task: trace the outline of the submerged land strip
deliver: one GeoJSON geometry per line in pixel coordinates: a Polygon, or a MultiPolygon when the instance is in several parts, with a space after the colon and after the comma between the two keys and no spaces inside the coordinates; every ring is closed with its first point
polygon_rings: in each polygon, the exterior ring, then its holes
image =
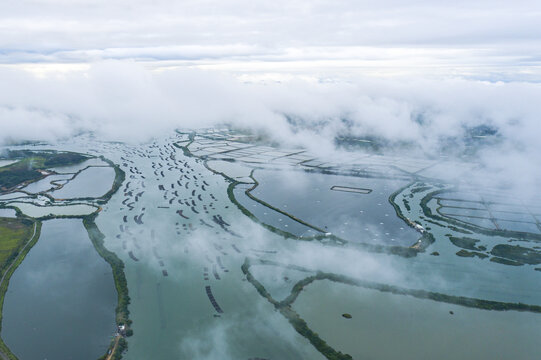
{"type": "Polygon", "coordinates": [[[289,295],[282,301],[275,300],[262,284],[258,281],[250,271],[250,267],[256,265],[267,265],[297,270],[309,273],[314,273],[314,271],[294,265],[283,264],[272,260],[255,259],[247,257],[241,268],[247,279],[255,288],[260,295],[268,300],[288,320],[298,333],[308,339],[313,346],[329,360],[352,360],[351,356],[337,351],[327,344],[317,333],[310,329],[305,321],[291,307],[304,287],[318,280],[329,280],[335,282],[398,295],[403,295],[467,307],[495,311],[520,311],[536,313],[541,313],[541,306],[521,303],[515,303],[494,301],[468,297],[450,295],[441,293],[415,289],[409,289],[391,285],[352,278],[344,275],[317,271],[314,275],[309,276],[297,282],[293,287],[289,295]]]}

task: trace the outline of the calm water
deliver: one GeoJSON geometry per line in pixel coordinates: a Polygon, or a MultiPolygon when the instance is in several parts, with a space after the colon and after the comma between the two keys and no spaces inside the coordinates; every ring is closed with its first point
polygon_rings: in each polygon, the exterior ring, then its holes
{"type": "Polygon", "coordinates": [[[95,359],[104,354],[115,329],[115,318],[116,294],[110,266],[98,255],[88,237],[80,219],[59,219],[44,222],[40,238],[13,275],[10,281],[3,308],[2,336],[6,344],[21,360],[64,359],[95,359]]]}
{"type": "Polygon", "coordinates": [[[322,233],[288,217],[264,205],[253,200],[246,195],[245,191],[249,189],[254,185],[250,184],[237,184],[234,189],[234,195],[236,200],[262,222],[273,226],[284,231],[291,233],[298,236],[308,237],[317,235],[322,233]]]}
{"type": "Polygon", "coordinates": [[[17,217],[16,216],[16,213],[14,209],[0,209],[0,217],[13,218],[17,217]]]}
{"type": "MultiPolygon", "coordinates": [[[[164,142],[158,145],[134,147],[117,144],[79,144],[78,152],[96,148],[107,157],[120,164],[129,176],[122,188],[111,200],[97,218],[98,225],[106,236],[106,246],[124,261],[131,300],[130,308],[135,334],[129,340],[128,360],[165,359],[246,359],[256,357],[272,359],[324,359],[308,341],[297,334],[288,322],[243,278],[240,267],[246,256],[267,258],[303,266],[401,286],[504,301],[519,301],[536,304],[541,302],[541,292],[538,287],[539,273],[525,267],[518,268],[492,263],[487,260],[460,258],[454,254],[458,249],[444,236],[450,229],[436,229],[437,242],[429,249],[441,252],[439,257],[424,254],[408,259],[382,254],[366,254],[352,249],[321,246],[317,243],[285,240],[259,227],[242,215],[226,197],[227,182],[164,142]],[[219,214],[241,238],[226,233],[211,218],[219,214]],[[211,286],[214,297],[224,311],[219,317],[206,295],[204,286],[211,286]],[[141,171],[145,178],[129,171],[133,165],[141,171]],[[170,154],[171,149],[179,163],[174,165],[170,154]],[[272,250],[277,253],[256,252],[252,249],[272,250]],[[213,276],[213,266],[220,277],[219,281],[213,276]],[[218,255],[222,263],[227,272],[218,265],[218,255]],[[179,216],[180,209],[189,219],[179,216]],[[190,207],[193,199],[196,213],[190,207]],[[183,166],[186,161],[193,171],[183,166]],[[149,232],[155,229],[155,239],[149,232]]],[[[526,358],[539,348],[533,340],[539,332],[538,315],[527,313],[499,313],[460,308],[401,296],[370,294],[351,287],[346,289],[311,284],[299,298],[294,307],[321,336],[337,349],[370,359],[419,358],[442,358],[440,351],[450,358],[498,358],[499,351],[508,358],[517,353],[516,359],[526,358]],[[348,322],[339,315],[348,311],[355,317],[348,322]],[[516,334],[525,335],[518,340],[516,334]]],[[[299,187],[291,186],[292,180],[285,172],[265,175],[255,173],[261,183],[259,196],[274,205],[347,238],[356,234],[349,219],[328,217],[334,213],[347,216],[362,224],[373,223],[379,235],[389,242],[403,226],[415,240],[419,234],[409,230],[395,214],[387,199],[390,193],[404,184],[386,180],[337,177],[320,174],[294,177],[299,187]],[[372,188],[374,192],[365,195],[330,191],[332,185],[372,188]]],[[[253,272],[275,297],[282,298],[303,274],[275,269],[271,266],[253,266],[253,272]]],[[[266,213],[276,223],[289,224],[283,215],[275,213],[248,199],[245,205],[261,219],[266,213]]],[[[420,198],[410,200],[413,211],[421,215],[418,205],[420,198]]],[[[27,344],[41,344],[41,338],[27,339],[27,344]]],[[[495,239],[482,238],[483,245],[495,239]]],[[[363,229],[365,238],[373,234],[363,229]]]]}
{"type": "Polygon", "coordinates": [[[480,310],[426,300],[369,290],[323,280],[307,286],[301,293],[293,307],[315,332],[332,346],[348,353],[355,359],[404,359],[475,359],[479,360],[502,359],[530,360],[538,358],[541,351],[541,343],[538,338],[541,331],[541,315],[512,311],[503,312],[480,310]],[[349,313],[354,317],[349,320],[342,318],[341,313],[349,313]]]}
{"type": "Polygon", "coordinates": [[[90,167],[80,173],[71,181],[62,187],[62,189],[51,192],[51,195],[56,198],[66,199],[88,197],[101,197],[111,189],[115,175],[114,169],[111,167],[90,167]]]}
{"type": "Polygon", "coordinates": [[[107,247],[116,253],[125,263],[125,270],[131,297],[130,316],[133,321],[134,336],[129,339],[129,350],[125,356],[127,360],[168,359],[244,359],[255,358],[278,359],[323,359],[305,338],[300,336],[266,299],[262,298],[250,283],[242,280],[241,265],[252,247],[257,248],[257,239],[247,235],[248,229],[234,225],[231,230],[244,236],[238,237],[226,232],[212,220],[214,215],[221,215],[227,223],[236,225],[243,222],[260,228],[244,216],[227,198],[226,191],[228,184],[221,176],[212,174],[200,164],[174,151],[179,163],[175,165],[168,155],[169,147],[150,151],[150,158],[138,157],[136,152],[121,154],[129,160],[135,160],[137,168],[145,177],[134,176],[127,179],[121,190],[114,195],[97,219],[97,224],[107,237],[105,241],[107,247]],[[223,310],[222,314],[217,313],[206,294],[206,286],[210,286],[215,300],[223,310]],[[133,219],[143,213],[141,225],[133,219]],[[176,210],[182,210],[187,219],[180,217],[176,210]],[[202,225],[201,219],[213,227],[202,225]],[[231,245],[238,246],[239,254],[231,245]],[[193,199],[195,211],[191,210],[193,199]],[[129,256],[130,252],[138,261],[129,256]]]}
{"type": "Polygon", "coordinates": [[[44,192],[56,188],[56,185],[52,184],[51,185],[51,181],[61,181],[58,183],[71,179],[72,174],[64,174],[60,175],[51,175],[47,177],[36,182],[30,184],[23,188],[24,191],[31,193],[35,193],[44,192]]]}
{"type": "Polygon", "coordinates": [[[96,211],[98,208],[94,206],[85,204],[73,204],[62,206],[38,206],[31,203],[14,202],[9,204],[15,206],[18,208],[25,214],[29,216],[37,218],[49,215],[49,214],[58,215],[76,215],[74,216],[91,214],[96,211]]]}
{"type": "MultiPolygon", "coordinates": [[[[309,223],[353,242],[382,243],[389,245],[410,246],[421,236],[409,227],[397,216],[395,211],[388,199],[392,192],[407,184],[405,181],[332,175],[294,171],[256,170],[254,176],[260,184],[250,194],[309,223]],[[332,186],[342,186],[362,188],[373,190],[368,194],[362,194],[330,190],[332,186]]],[[[272,223],[276,223],[277,219],[272,219],[272,223]]]]}

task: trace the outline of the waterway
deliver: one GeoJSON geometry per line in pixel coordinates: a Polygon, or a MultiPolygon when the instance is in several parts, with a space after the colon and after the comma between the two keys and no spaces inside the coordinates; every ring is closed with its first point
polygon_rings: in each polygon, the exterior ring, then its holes
{"type": "Polygon", "coordinates": [[[330,345],[353,356],[354,359],[404,360],[425,359],[475,359],[480,360],[503,359],[528,360],[537,358],[541,350],[539,335],[541,331],[541,314],[512,311],[488,311],[454,305],[360,288],[326,280],[321,280],[308,285],[300,294],[293,307],[312,329],[316,332],[330,345]],[[352,314],[352,320],[341,316],[345,313],[352,314]]]}
{"type": "Polygon", "coordinates": [[[108,166],[106,167],[89,167],[81,172],[72,180],[71,180],[60,189],[51,192],[51,196],[58,199],[67,199],[93,197],[94,198],[101,197],[110,190],[114,180],[115,174],[114,169],[108,166]]]}
{"type": "MultiPolygon", "coordinates": [[[[183,156],[182,151],[171,146],[173,138],[139,146],[81,141],[61,145],[66,149],[105,156],[121,166],[126,173],[126,181],[95,220],[105,236],[105,246],[124,261],[131,301],[129,308],[135,336],[129,338],[128,360],[156,358],[175,359],[324,359],[310,343],[296,332],[284,317],[245,280],[240,268],[246,257],[261,258],[393,285],[494,300],[540,304],[539,274],[530,267],[511,267],[479,259],[467,259],[455,256],[457,249],[444,235],[453,230],[422,222],[425,227],[432,225],[437,240],[426,253],[410,258],[359,251],[356,246],[335,247],[313,242],[285,239],[264,229],[243,215],[226,196],[227,181],[205,169],[201,161],[183,156]],[[208,285],[223,314],[217,311],[206,292],[208,285]],[[437,249],[441,256],[428,255],[437,249]]],[[[508,327],[496,339],[524,357],[539,349],[529,335],[515,344],[505,339],[515,339],[513,334],[525,334],[529,326],[533,335],[540,332],[536,324],[537,315],[526,313],[497,313],[468,309],[387,294],[367,297],[363,291],[338,289],[312,284],[300,296],[294,306],[313,329],[338,350],[377,359],[398,355],[402,358],[442,358],[435,347],[429,346],[425,357],[420,351],[431,339],[457,358],[475,358],[488,343],[490,332],[480,327],[485,322],[495,328],[508,327]],[[472,355],[462,348],[453,352],[429,331],[444,337],[446,331],[459,331],[461,326],[472,327],[466,334],[481,334],[468,343],[472,355]],[[370,342],[379,334],[389,349],[376,349],[370,342]],[[348,336],[368,332],[378,329],[366,342],[348,336]],[[342,312],[350,312],[354,317],[345,325],[340,322],[342,312]],[[368,322],[386,314],[397,319],[382,318],[381,323],[368,322]],[[328,313],[328,308],[336,300],[336,312],[328,313]],[[469,315],[480,324],[466,321],[469,315]],[[401,346],[388,346],[390,340],[401,346]],[[377,315],[362,314],[360,309],[377,315]]],[[[408,245],[419,236],[396,216],[388,201],[389,194],[405,184],[384,179],[361,179],[314,174],[299,177],[298,191],[284,172],[256,170],[255,176],[260,182],[258,197],[283,210],[353,241],[358,240],[353,230],[359,225],[373,224],[384,244],[408,245]],[[371,188],[371,194],[344,193],[330,190],[331,185],[371,188]]],[[[302,274],[296,271],[277,270],[275,266],[253,266],[254,273],[277,299],[283,298],[302,274]]],[[[245,197],[240,202],[264,222],[265,216],[276,216],[273,225],[281,223],[300,234],[308,231],[303,225],[295,229],[287,222],[292,220],[245,197]]],[[[410,200],[412,220],[422,220],[418,203],[424,194],[418,193],[410,200]]],[[[457,348],[468,339],[455,335],[450,337],[457,348]]],[[[482,239],[482,244],[502,240],[487,236],[482,239]]],[[[27,339],[28,344],[40,343],[40,339],[27,339]]],[[[373,234],[362,228],[364,239],[373,234]]],[[[244,194],[242,184],[234,195],[244,194]]]]}
{"type": "Polygon", "coordinates": [[[97,254],[80,219],[59,219],[43,222],[40,238],[11,277],[3,308],[2,337],[7,345],[20,360],[65,359],[82,359],[94,360],[105,353],[115,328],[115,320],[116,293],[110,266],[97,254]]]}
{"type": "MultiPolygon", "coordinates": [[[[404,221],[398,218],[394,209],[387,199],[393,192],[408,183],[403,180],[391,180],[379,178],[364,178],[349,176],[330,175],[319,173],[308,173],[303,171],[259,169],[254,171],[254,176],[260,184],[250,193],[255,197],[262,200],[279,209],[318,227],[324,231],[332,233],[349,241],[391,245],[411,246],[419,238],[419,234],[404,224],[404,221]],[[369,193],[364,194],[331,190],[332,186],[343,186],[356,188],[367,189],[369,193]]],[[[264,221],[274,225],[281,226],[281,216],[263,217],[264,221]]]]}

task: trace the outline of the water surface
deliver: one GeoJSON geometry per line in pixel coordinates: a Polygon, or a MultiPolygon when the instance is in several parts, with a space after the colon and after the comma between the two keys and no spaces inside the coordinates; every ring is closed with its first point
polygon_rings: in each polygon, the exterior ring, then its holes
{"type": "Polygon", "coordinates": [[[310,328],[336,349],[350,354],[355,359],[406,359],[475,359],[479,360],[504,359],[527,360],[537,358],[541,350],[539,335],[541,331],[541,315],[514,311],[492,311],[469,308],[427,300],[375,291],[323,280],[309,285],[302,291],[293,307],[307,323],[310,328]],[[342,313],[349,313],[354,317],[348,320],[342,317],[342,313]]]}
{"type": "Polygon", "coordinates": [[[44,222],[39,240],[11,277],[3,308],[2,337],[7,345],[20,360],[65,359],[88,359],[94,360],[105,353],[115,328],[115,316],[116,294],[110,266],[98,255],[88,237],[80,219],[58,219],[44,222]]]}

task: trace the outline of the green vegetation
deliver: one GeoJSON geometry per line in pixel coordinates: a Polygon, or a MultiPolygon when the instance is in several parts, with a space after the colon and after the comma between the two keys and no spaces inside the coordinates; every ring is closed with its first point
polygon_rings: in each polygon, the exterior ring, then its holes
{"type": "MultiPolygon", "coordinates": [[[[396,197],[401,193],[407,188],[413,184],[414,183],[408,183],[408,184],[397,190],[390,195],[388,200],[389,202],[393,207],[394,208],[397,215],[399,217],[407,223],[409,224],[406,217],[403,214],[400,208],[396,202],[396,197]]],[[[409,204],[409,202],[407,207],[408,211],[410,211],[409,204]]],[[[404,201],[406,205],[407,200],[405,198],[404,201]]]]}
{"type": "Polygon", "coordinates": [[[420,217],[425,221],[430,223],[441,227],[444,228],[447,226],[445,225],[423,217],[420,217]]]}
{"type": "Polygon", "coordinates": [[[112,187],[98,202],[99,204],[103,204],[107,203],[110,199],[118,190],[121,186],[125,179],[125,173],[119,166],[115,164],[111,161],[102,156],[100,158],[105,162],[109,164],[114,169],[115,173],[115,178],[112,187]]]}
{"type": "Polygon", "coordinates": [[[0,274],[3,274],[6,268],[18,255],[20,249],[33,233],[33,223],[30,219],[8,218],[0,218],[0,274]]]}
{"type": "Polygon", "coordinates": [[[22,150],[20,151],[12,151],[8,153],[8,159],[18,159],[19,161],[4,167],[0,168],[0,190],[6,191],[19,185],[35,181],[45,176],[38,170],[43,170],[55,166],[60,166],[76,164],[88,159],[89,157],[77,153],[67,152],[35,152],[22,150]]]}
{"type": "MultiPolygon", "coordinates": [[[[187,157],[194,157],[194,156],[190,151],[188,148],[188,147],[194,140],[195,136],[195,132],[191,132],[188,134],[189,142],[185,145],[180,145],[177,143],[173,143],[173,147],[174,146],[182,150],[183,151],[183,155],[187,157]]],[[[184,134],[185,133],[179,132],[177,129],[177,133],[182,134],[184,134]]]]}
{"type": "MultiPolygon", "coordinates": [[[[95,222],[96,214],[84,217],[83,223],[96,250],[110,265],[113,272],[113,276],[118,297],[118,303],[116,309],[116,321],[117,325],[126,325],[126,333],[129,337],[134,333],[130,327],[132,322],[129,318],[129,312],[128,307],[130,300],[128,292],[127,281],[124,272],[124,263],[116,255],[116,254],[106,249],[103,240],[105,237],[98,228],[95,222]]],[[[120,352],[117,346],[115,353],[120,352]]],[[[116,353],[112,355],[117,357],[116,353]]]]}
{"type": "Polygon", "coordinates": [[[407,211],[411,211],[411,206],[410,208],[409,201],[407,199],[403,199],[403,201],[404,205],[407,210],[407,211]]]}
{"type": "Polygon", "coordinates": [[[325,357],[330,360],[351,360],[353,359],[350,355],[337,351],[330,346],[323,340],[319,336],[319,335],[310,329],[307,324],[290,306],[279,308],[280,313],[285,316],[299,334],[308,339],[313,346],[325,357]]]}
{"type": "Polygon", "coordinates": [[[474,257],[475,255],[471,252],[469,252],[465,250],[461,250],[456,253],[457,256],[466,257],[474,257]]]}
{"type": "Polygon", "coordinates": [[[389,285],[361,280],[338,274],[318,272],[301,280],[294,285],[289,296],[281,301],[276,301],[259,281],[251,273],[249,268],[253,265],[270,265],[298,270],[306,272],[314,272],[295,265],[287,265],[272,261],[246,258],[241,268],[242,272],[246,275],[246,279],[253,285],[260,295],[267,299],[291,323],[297,332],[308,339],[327,359],[338,360],[351,359],[351,356],[337,351],[332,348],[308,327],[306,323],[291,307],[304,287],[317,280],[328,280],[354,286],[400,295],[406,295],[421,299],[425,299],[479,309],[498,311],[505,311],[509,310],[541,313],[541,306],[518,303],[509,303],[450,295],[422,290],[410,289],[389,285]]]}
{"type": "MultiPolygon", "coordinates": [[[[78,153],[66,152],[55,152],[46,157],[44,164],[45,167],[50,167],[65,166],[70,165],[77,164],[89,159],[89,157],[78,153]]],[[[42,154],[44,153],[39,153],[42,154]]]]}
{"type": "Polygon", "coordinates": [[[474,250],[478,251],[482,250],[482,249],[476,246],[476,243],[480,241],[478,240],[473,238],[465,237],[458,237],[450,236],[449,239],[455,246],[465,249],[470,250],[474,250]]]}
{"type": "MultiPolygon", "coordinates": [[[[41,222],[35,222],[26,218],[0,218],[0,238],[1,258],[0,263],[1,271],[0,294],[0,329],[1,331],[2,310],[4,301],[4,297],[8,287],[10,278],[16,269],[24,259],[29,250],[33,247],[39,238],[41,229],[41,222]]],[[[1,338],[0,340],[0,353],[5,358],[12,360],[17,360],[17,358],[10,350],[1,338]]]]}
{"type": "Polygon", "coordinates": [[[525,264],[518,262],[502,258],[497,257],[493,257],[489,260],[492,262],[498,263],[506,265],[515,266],[521,266],[525,264]]]}
{"type": "Polygon", "coordinates": [[[417,193],[424,192],[431,189],[431,186],[422,186],[418,187],[412,188],[410,192],[413,194],[417,193]]]}
{"type": "Polygon", "coordinates": [[[474,251],[471,252],[463,249],[456,253],[457,256],[466,257],[476,257],[476,256],[482,259],[489,257],[486,254],[474,251]]]}
{"type": "MultiPolygon", "coordinates": [[[[406,189],[415,183],[410,183],[397,190],[389,196],[388,200],[395,210],[397,216],[403,220],[408,226],[413,228],[414,224],[403,214],[401,209],[396,202],[396,197],[406,189]]],[[[417,252],[424,252],[428,246],[435,242],[434,236],[429,232],[425,231],[419,239],[409,248],[415,251],[415,256],[417,252]]],[[[422,225],[418,223],[418,221],[417,224],[422,225]]]]}
{"type": "Polygon", "coordinates": [[[20,184],[37,180],[45,176],[35,169],[33,164],[30,159],[26,159],[10,165],[0,168],[0,191],[5,191],[10,189],[20,184]]]}
{"type": "Polygon", "coordinates": [[[111,359],[114,360],[120,360],[124,351],[127,350],[128,345],[126,339],[124,338],[120,338],[118,342],[118,344],[116,350],[111,359]]]}
{"type": "Polygon", "coordinates": [[[513,246],[505,244],[501,244],[494,246],[491,252],[492,255],[514,261],[518,263],[525,264],[536,265],[541,263],[541,252],[530,248],[522,247],[518,245],[513,246]]]}

